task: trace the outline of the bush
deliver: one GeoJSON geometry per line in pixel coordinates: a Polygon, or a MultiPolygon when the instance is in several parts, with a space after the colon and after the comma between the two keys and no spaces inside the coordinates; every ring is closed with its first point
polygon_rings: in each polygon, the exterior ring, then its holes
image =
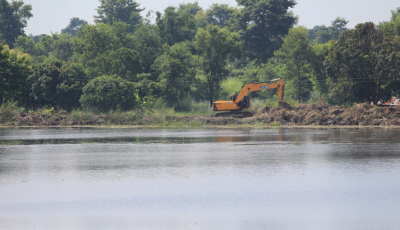
{"type": "Polygon", "coordinates": [[[56,59],[47,58],[44,62],[36,65],[33,69],[33,74],[29,76],[28,83],[31,89],[31,100],[27,107],[32,107],[35,109],[43,107],[49,108],[54,107],[57,109],[63,109],[70,111],[79,107],[79,99],[82,94],[82,89],[86,81],[82,81],[81,79],[85,79],[85,73],[82,65],[68,62],[63,64],[62,62],[56,59]]]}
{"type": "Polygon", "coordinates": [[[138,104],[138,99],[137,94],[135,90],[134,84],[128,81],[118,77],[114,76],[101,76],[90,81],[83,89],[83,94],[79,100],[81,104],[82,108],[91,110],[99,112],[105,112],[114,111],[118,109],[122,111],[133,110],[138,104]]]}

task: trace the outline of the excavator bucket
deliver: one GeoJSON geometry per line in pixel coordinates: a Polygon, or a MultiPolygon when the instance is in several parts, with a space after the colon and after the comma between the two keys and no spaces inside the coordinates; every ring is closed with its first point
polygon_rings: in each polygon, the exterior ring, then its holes
{"type": "Polygon", "coordinates": [[[280,102],[279,105],[279,107],[283,108],[287,108],[285,109],[290,108],[290,103],[286,102],[280,102]]]}

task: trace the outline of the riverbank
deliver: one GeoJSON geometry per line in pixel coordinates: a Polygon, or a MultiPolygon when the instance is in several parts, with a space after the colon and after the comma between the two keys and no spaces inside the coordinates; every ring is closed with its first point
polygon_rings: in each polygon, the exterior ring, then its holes
{"type": "Polygon", "coordinates": [[[74,126],[130,126],[153,127],[180,127],[187,126],[191,127],[202,126],[277,126],[400,126],[400,107],[395,106],[389,107],[383,107],[373,106],[366,103],[361,104],[357,104],[349,108],[343,108],[336,106],[332,106],[322,103],[309,105],[299,104],[291,108],[287,109],[266,106],[261,109],[252,117],[245,118],[225,117],[216,117],[212,115],[168,115],[164,116],[156,115],[143,115],[136,113],[129,113],[117,112],[105,114],[96,114],[89,112],[82,112],[76,111],[72,113],[61,112],[59,113],[47,112],[43,114],[37,112],[23,113],[15,114],[8,122],[3,122],[2,126],[21,127],[44,127],[65,126],[69,127],[74,126]]]}

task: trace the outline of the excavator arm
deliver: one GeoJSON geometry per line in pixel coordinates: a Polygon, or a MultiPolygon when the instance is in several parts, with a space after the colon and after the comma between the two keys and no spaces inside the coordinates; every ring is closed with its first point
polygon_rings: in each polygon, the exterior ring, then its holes
{"type": "Polygon", "coordinates": [[[283,102],[284,94],[284,83],[283,79],[274,79],[267,82],[278,81],[274,83],[258,82],[249,84],[244,87],[239,94],[230,101],[224,101],[220,100],[213,103],[213,111],[236,111],[245,110],[250,107],[250,100],[249,95],[251,92],[268,89],[273,89],[277,88],[278,90],[277,95],[278,93],[278,101],[280,106],[286,107],[289,105],[283,102]]]}

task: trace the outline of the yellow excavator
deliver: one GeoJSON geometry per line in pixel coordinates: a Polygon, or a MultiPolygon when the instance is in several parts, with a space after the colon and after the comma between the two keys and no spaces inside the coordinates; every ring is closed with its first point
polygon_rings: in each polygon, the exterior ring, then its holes
{"type": "Polygon", "coordinates": [[[261,90],[272,89],[277,89],[279,107],[288,108],[290,107],[290,104],[286,102],[283,102],[284,94],[284,83],[283,79],[279,78],[280,79],[275,79],[268,81],[251,83],[243,87],[243,88],[239,94],[234,94],[231,99],[226,101],[222,100],[215,101],[213,104],[213,111],[229,111],[231,112],[219,113],[215,116],[239,116],[246,117],[253,115],[249,112],[240,112],[243,110],[247,110],[250,106],[250,99],[249,94],[252,92],[261,90]]]}

